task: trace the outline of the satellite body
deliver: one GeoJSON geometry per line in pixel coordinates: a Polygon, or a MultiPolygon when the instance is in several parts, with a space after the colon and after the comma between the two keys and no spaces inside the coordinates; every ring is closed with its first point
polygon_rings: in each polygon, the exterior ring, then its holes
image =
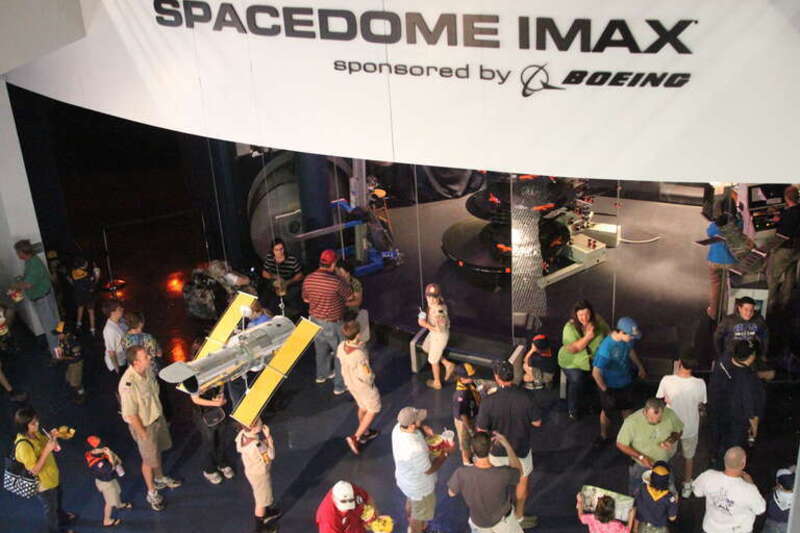
{"type": "Polygon", "coordinates": [[[248,428],[252,426],[277,389],[287,377],[298,360],[320,331],[320,327],[303,317],[296,325],[285,316],[277,316],[268,322],[245,330],[233,333],[244,317],[250,315],[251,306],[257,297],[240,291],[235,296],[217,322],[192,362],[175,362],[159,372],[159,377],[167,382],[179,384],[178,389],[191,394],[200,394],[240,377],[249,371],[262,371],[236,406],[230,416],[248,428]]]}
{"type": "Polygon", "coordinates": [[[249,371],[260,371],[271,359],[276,351],[296,328],[290,319],[282,316],[277,316],[270,321],[240,332],[232,336],[225,347],[211,353],[204,358],[187,363],[183,362],[176,362],[162,369],[159,375],[165,382],[182,384],[185,391],[191,394],[200,394],[240,377],[249,371]]]}

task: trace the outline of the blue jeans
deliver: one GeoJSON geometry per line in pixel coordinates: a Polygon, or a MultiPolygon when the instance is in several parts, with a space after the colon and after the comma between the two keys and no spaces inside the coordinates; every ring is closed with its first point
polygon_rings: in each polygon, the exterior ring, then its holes
{"type": "Polygon", "coordinates": [[[345,386],[341,373],[340,363],[336,357],[336,352],[339,344],[342,340],[341,327],[343,322],[331,322],[311,317],[311,321],[320,326],[321,330],[314,340],[316,359],[316,375],[317,379],[323,379],[327,378],[333,368],[335,372],[334,383],[334,390],[344,390],[345,386]]]}
{"type": "Polygon", "coordinates": [[[38,493],[37,497],[43,505],[47,529],[48,533],[58,533],[62,530],[61,523],[65,522],[67,518],[67,514],[62,510],[62,495],[61,486],[38,493]]]}
{"type": "Polygon", "coordinates": [[[776,522],[768,518],[765,522],[761,533],[786,533],[788,530],[788,522],[776,522]]]}
{"type": "Polygon", "coordinates": [[[580,369],[572,368],[568,369],[562,368],[561,370],[565,375],[567,381],[566,390],[566,395],[568,411],[572,414],[577,412],[582,395],[585,382],[589,373],[586,371],[580,369]]]}
{"type": "Polygon", "coordinates": [[[56,301],[52,289],[47,295],[31,302],[36,313],[47,340],[48,346],[52,356],[52,352],[58,345],[57,336],[53,334],[59,320],[59,315],[56,301]]]}

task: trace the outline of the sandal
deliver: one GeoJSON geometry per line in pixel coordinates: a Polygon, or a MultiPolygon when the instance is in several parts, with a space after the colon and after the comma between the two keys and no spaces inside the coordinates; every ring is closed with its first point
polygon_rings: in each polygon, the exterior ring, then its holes
{"type": "Polygon", "coordinates": [[[118,518],[114,518],[111,523],[107,524],[103,523],[103,527],[106,528],[115,527],[120,525],[122,520],[118,518]]]}
{"type": "Polygon", "coordinates": [[[129,510],[133,509],[133,508],[132,504],[128,502],[123,502],[118,508],[118,509],[123,510],[129,510]]]}
{"type": "Polygon", "coordinates": [[[441,390],[443,386],[439,383],[438,385],[434,380],[430,379],[426,381],[426,385],[430,388],[437,390],[441,390]]]}

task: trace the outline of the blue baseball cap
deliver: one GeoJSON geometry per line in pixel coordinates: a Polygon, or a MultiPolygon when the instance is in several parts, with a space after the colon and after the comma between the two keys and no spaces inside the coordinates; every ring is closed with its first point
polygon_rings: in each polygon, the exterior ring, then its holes
{"type": "Polygon", "coordinates": [[[641,339],[642,335],[640,330],[636,322],[630,317],[621,317],[617,323],[617,329],[629,335],[635,340],[641,339]]]}

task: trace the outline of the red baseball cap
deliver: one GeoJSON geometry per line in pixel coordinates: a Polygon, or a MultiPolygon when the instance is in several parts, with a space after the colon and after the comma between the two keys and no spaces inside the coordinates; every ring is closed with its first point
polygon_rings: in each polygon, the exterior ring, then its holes
{"type": "Polygon", "coordinates": [[[338,257],[335,251],[331,249],[326,249],[321,253],[319,261],[321,265],[328,266],[336,262],[338,257]]]}

